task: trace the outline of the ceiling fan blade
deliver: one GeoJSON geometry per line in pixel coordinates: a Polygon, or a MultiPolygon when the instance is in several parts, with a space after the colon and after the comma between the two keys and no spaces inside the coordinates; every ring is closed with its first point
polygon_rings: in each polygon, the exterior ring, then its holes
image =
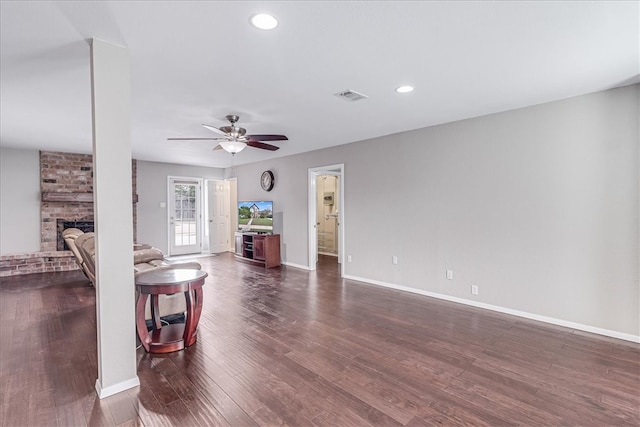
{"type": "Polygon", "coordinates": [[[279,149],[279,147],[261,142],[259,141],[250,140],[246,142],[247,145],[252,147],[257,148],[263,149],[271,151],[275,151],[279,149]]]}
{"type": "Polygon", "coordinates": [[[201,138],[197,137],[195,138],[167,138],[167,140],[215,140],[224,140],[224,138],[201,138]]]}
{"type": "Polygon", "coordinates": [[[213,151],[221,150],[224,148],[219,144],[217,145],[215,145],[217,146],[213,148],[213,151]]]}
{"type": "Polygon", "coordinates": [[[281,141],[288,140],[288,138],[284,135],[276,135],[260,134],[256,134],[254,135],[245,135],[250,139],[248,140],[259,141],[281,141]]]}
{"type": "Polygon", "coordinates": [[[211,131],[215,133],[217,133],[221,135],[225,136],[229,135],[227,133],[213,126],[205,124],[202,124],[202,126],[211,131]]]}

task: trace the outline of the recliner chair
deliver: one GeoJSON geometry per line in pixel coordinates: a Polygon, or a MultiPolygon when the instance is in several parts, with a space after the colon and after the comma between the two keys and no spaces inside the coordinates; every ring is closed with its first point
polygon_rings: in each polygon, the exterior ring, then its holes
{"type": "Polygon", "coordinates": [[[81,270],[90,281],[93,285],[95,281],[95,277],[91,276],[91,271],[85,263],[85,261],[83,257],[79,251],[76,243],[76,239],[86,233],[76,228],[67,228],[62,232],[62,236],[68,247],[74,255],[76,262],[81,270]]]}

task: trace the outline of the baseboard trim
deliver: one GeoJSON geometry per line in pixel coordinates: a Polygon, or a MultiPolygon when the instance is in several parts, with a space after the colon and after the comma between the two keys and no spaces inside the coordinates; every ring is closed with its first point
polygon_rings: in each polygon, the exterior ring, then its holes
{"type": "Polygon", "coordinates": [[[130,379],[107,387],[103,388],[100,383],[99,379],[96,380],[95,388],[99,398],[102,399],[121,392],[140,385],[139,379],[137,375],[130,379]]]}
{"type": "Polygon", "coordinates": [[[287,266],[301,269],[309,271],[313,271],[307,266],[298,264],[287,262],[282,262],[282,264],[287,266]]]}
{"type": "Polygon", "coordinates": [[[417,294],[466,305],[498,312],[547,323],[596,334],[619,339],[636,343],[640,343],[640,336],[620,332],[582,324],[564,320],[508,308],[452,296],[384,282],[345,274],[342,278],[365,283],[417,294]]]}

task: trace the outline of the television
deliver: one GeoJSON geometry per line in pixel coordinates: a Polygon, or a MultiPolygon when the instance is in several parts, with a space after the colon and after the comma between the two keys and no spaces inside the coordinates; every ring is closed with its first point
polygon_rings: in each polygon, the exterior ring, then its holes
{"type": "Polygon", "coordinates": [[[273,201],[240,201],[238,204],[238,231],[244,232],[265,233],[273,233],[273,201]]]}

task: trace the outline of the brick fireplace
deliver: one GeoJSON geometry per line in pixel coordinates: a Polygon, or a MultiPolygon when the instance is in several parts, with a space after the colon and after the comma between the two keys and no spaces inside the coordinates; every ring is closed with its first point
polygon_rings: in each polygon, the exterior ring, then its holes
{"type": "Polygon", "coordinates": [[[40,154],[40,161],[41,219],[41,251],[48,252],[58,250],[57,243],[57,220],[72,221],[93,221],[93,164],[91,155],[54,152],[42,152],[40,154]]]}
{"type": "Polygon", "coordinates": [[[67,220],[58,218],[56,221],[56,249],[59,251],[69,250],[69,248],[64,240],[63,235],[63,231],[69,228],[73,228],[78,229],[84,232],[94,232],[94,223],[92,220],[68,221],[67,220]]]}
{"type": "MultiPolygon", "coordinates": [[[[41,235],[40,252],[0,256],[0,277],[33,273],[74,270],[78,269],[72,253],[60,244],[59,235],[68,226],[75,226],[85,231],[89,229],[89,224],[93,225],[93,164],[91,155],[71,153],[40,151],[40,175],[41,207],[40,211],[41,235]]],[[[133,220],[134,243],[137,235],[137,216],[136,212],[137,192],[136,184],[137,168],[136,160],[132,160],[133,220]]]]}

